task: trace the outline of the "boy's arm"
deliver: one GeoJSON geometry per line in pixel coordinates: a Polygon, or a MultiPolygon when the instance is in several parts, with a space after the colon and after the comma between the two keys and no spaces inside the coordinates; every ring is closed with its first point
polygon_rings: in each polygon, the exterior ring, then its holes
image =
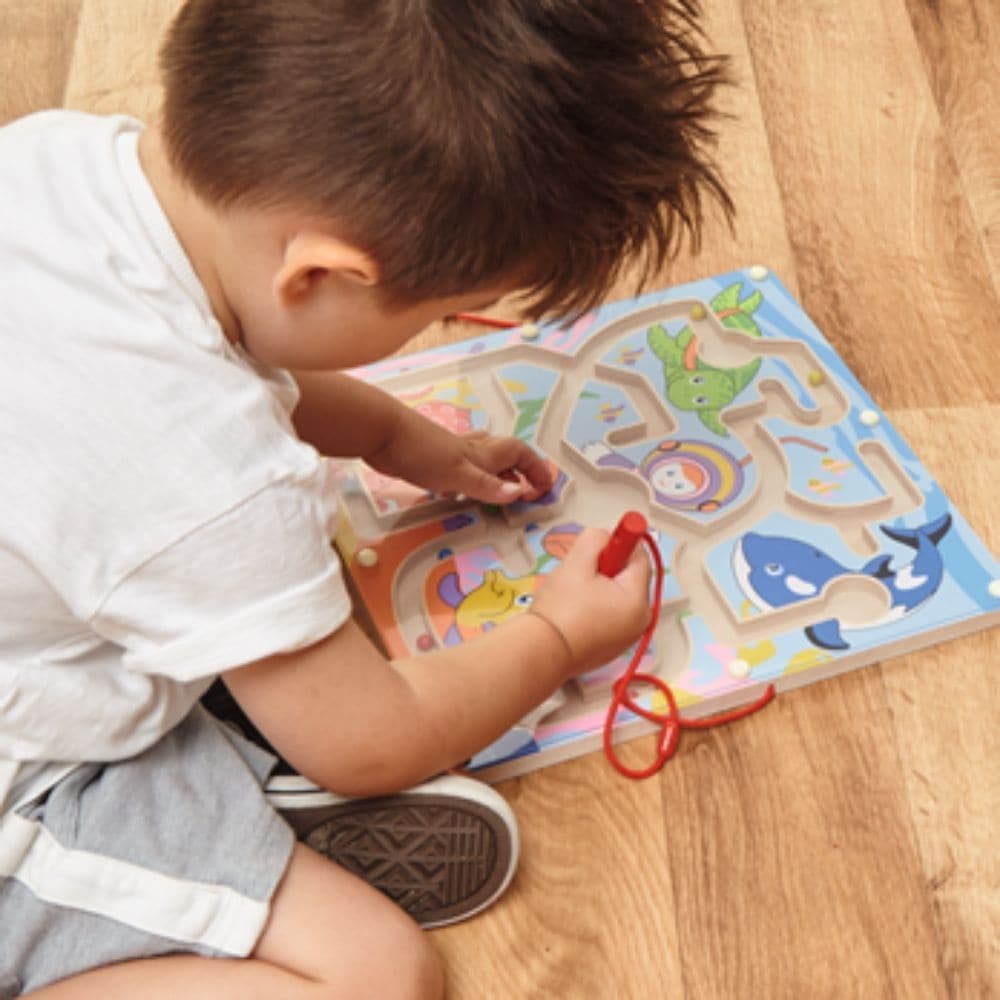
{"type": "Polygon", "coordinates": [[[450,647],[412,660],[387,661],[352,620],[327,639],[304,651],[272,658],[228,672],[223,678],[236,700],[273,746],[298,771],[324,788],[346,795],[367,796],[399,791],[463,762],[497,738],[554,691],[568,674],[569,657],[557,634],[539,616],[524,614],[469,646],[450,647]]]}
{"type": "Polygon", "coordinates": [[[586,530],[537,594],[536,613],[524,613],[473,642],[398,661],[386,661],[353,621],[309,649],[273,657],[226,672],[224,680],[249,717],[291,765],[321,786],[347,795],[371,795],[401,790],[449,767],[457,766],[496,739],[573,675],[608,661],[635,639],[647,622],[648,565],[645,556],[636,551],[629,566],[613,580],[596,574],[597,557],[608,536],[603,532],[586,530]]]}
{"type": "Polygon", "coordinates": [[[497,437],[480,431],[458,436],[382,390],[353,377],[336,372],[295,372],[302,395],[292,420],[300,437],[325,455],[336,457],[359,457],[384,474],[401,478],[439,494],[460,493],[487,503],[505,503],[520,499],[533,499],[550,489],[555,478],[551,467],[525,443],[513,437],[497,437]]]}
{"type": "Polygon", "coordinates": [[[402,402],[380,389],[361,380],[339,372],[297,372],[292,373],[300,389],[300,401],[293,415],[293,422],[299,436],[324,455],[335,457],[368,457],[381,451],[397,432],[398,425],[410,411],[402,402]]]}

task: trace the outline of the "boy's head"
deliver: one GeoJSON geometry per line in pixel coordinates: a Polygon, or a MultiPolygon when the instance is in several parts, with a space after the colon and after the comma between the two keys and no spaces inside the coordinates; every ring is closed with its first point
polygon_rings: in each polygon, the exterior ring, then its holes
{"type": "Polygon", "coordinates": [[[730,206],[706,151],[711,137],[711,96],[724,74],[721,60],[704,55],[695,23],[695,0],[188,0],[169,32],[161,56],[166,88],[162,128],[170,164],[204,201],[216,207],[289,209],[332,221],[346,240],[377,264],[379,292],[389,304],[403,306],[486,288],[524,288],[535,313],[586,309],[605,293],[626,259],[644,255],[648,272],[661,266],[689,231],[696,241],[705,191],[730,206]]]}

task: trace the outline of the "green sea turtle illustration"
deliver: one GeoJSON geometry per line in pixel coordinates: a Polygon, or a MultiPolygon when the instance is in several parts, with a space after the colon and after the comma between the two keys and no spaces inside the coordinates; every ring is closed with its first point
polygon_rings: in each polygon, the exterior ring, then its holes
{"type": "MultiPolygon", "coordinates": [[[[649,328],[647,340],[650,348],[663,364],[666,395],[669,401],[680,410],[697,412],[702,423],[715,434],[725,437],[729,435],[720,418],[721,412],[752,382],[762,364],[759,358],[741,366],[730,368],[721,368],[710,365],[699,357],[699,340],[687,325],[674,337],[660,323],[649,328]]],[[[762,337],[762,332],[752,317],[763,299],[759,290],[740,300],[742,285],[737,281],[719,293],[711,302],[712,310],[725,326],[755,337],[762,337]]]]}

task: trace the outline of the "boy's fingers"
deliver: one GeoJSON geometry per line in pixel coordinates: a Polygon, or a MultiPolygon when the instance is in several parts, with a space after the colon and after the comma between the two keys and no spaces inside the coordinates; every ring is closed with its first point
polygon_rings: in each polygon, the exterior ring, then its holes
{"type": "Polygon", "coordinates": [[[466,460],[461,467],[459,481],[456,487],[456,492],[463,493],[472,499],[487,503],[509,503],[524,496],[526,491],[525,484],[519,479],[505,480],[466,460]]]}
{"type": "Polygon", "coordinates": [[[554,476],[550,464],[524,442],[512,437],[494,438],[488,443],[489,466],[497,470],[514,470],[527,482],[528,492],[538,496],[548,491],[554,483],[554,476]]]}
{"type": "Polygon", "coordinates": [[[527,481],[536,496],[540,496],[552,488],[555,482],[555,477],[551,465],[527,445],[522,445],[515,464],[515,468],[527,481]]]}
{"type": "Polygon", "coordinates": [[[651,574],[651,564],[645,546],[640,543],[632,553],[628,562],[621,572],[617,576],[625,584],[630,586],[634,583],[647,588],[651,574]]]}
{"type": "MultiPolygon", "coordinates": [[[[562,561],[580,570],[591,569],[596,570],[600,555],[611,537],[608,531],[589,527],[582,530],[562,561]]],[[[626,566],[614,577],[629,587],[634,586],[647,587],[651,572],[649,560],[644,546],[641,542],[632,553],[626,566]]]]}

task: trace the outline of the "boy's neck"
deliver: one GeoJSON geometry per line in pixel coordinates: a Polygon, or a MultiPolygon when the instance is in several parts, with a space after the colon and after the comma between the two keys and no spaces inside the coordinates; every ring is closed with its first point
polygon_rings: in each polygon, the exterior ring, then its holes
{"type": "Polygon", "coordinates": [[[195,192],[176,175],[168,159],[161,134],[157,126],[153,124],[146,128],[139,138],[139,156],[140,164],[161,206],[207,295],[213,312],[227,338],[234,343],[238,342],[240,334],[238,321],[227,299],[215,265],[217,248],[217,216],[195,192]]]}

